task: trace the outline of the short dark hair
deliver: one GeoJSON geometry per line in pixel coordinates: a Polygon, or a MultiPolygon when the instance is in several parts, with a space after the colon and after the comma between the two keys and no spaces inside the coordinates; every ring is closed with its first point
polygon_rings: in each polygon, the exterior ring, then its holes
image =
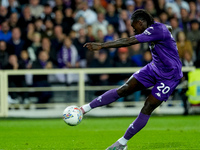
{"type": "Polygon", "coordinates": [[[146,10],[142,9],[139,9],[134,12],[133,13],[131,17],[132,22],[133,21],[137,21],[142,20],[147,22],[147,26],[151,26],[150,25],[154,24],[154,19],[151,14],[149,14],[146,10]]]}

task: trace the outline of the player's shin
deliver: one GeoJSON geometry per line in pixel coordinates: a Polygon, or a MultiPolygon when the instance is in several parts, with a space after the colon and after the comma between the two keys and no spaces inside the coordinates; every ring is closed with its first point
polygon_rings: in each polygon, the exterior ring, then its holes
{"type": "Polygon", "coordinates": [[[118,140],[120,144],[125,145],[129,139],[130,139],[145,126],[148,121],[148,120],[150,117],[150,115],[145,115],[147,114],[140,113],[134,122],[130,124],[130,125],[123,137],[118,140]]]}
{"type": "Polygon", "coordinates": [[[120,97],[117,92],[117,89],[111,89],[100,96],[96,98],[88,104],[85,105],[81,107],[81,108],[84,114],[85,113],[89,111],[94,108],[102,106],[107,105],[115,101],[119,98],[120,98],[120,97]]]}

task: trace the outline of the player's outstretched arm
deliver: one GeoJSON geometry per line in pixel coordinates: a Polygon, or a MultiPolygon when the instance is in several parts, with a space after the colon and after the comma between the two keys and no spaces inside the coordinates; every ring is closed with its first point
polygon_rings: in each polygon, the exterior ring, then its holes
{"type": "Polygon", "coordinates": [[[139,42],[133,35],[132,37],[126,38],[121,38],[114,41],[111,41],[103,43],[94,43],[96,42],[87,43],[83,46],[86,47],[87,47],[87,48],[92,51],[97,51],[104,48],[114,48],[125,47],[139,43],[139,42]]]}

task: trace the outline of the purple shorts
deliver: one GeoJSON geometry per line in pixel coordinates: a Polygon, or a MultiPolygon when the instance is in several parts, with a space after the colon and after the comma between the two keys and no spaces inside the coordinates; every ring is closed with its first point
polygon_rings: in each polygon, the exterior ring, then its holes
{"type": "Polygon", "coordinates": [[[159,100],[163,101],[167,101],[169,97],[178,85],[179,84],[181,79],[173,79],[175,78],[170,79],[170,80],[156,74],[150,64],[147,64],[147,65],[138,71],[133,74],[134,78],[135,78],[147,88],[154,86],[151,92],[153,96],[159,100]]]}

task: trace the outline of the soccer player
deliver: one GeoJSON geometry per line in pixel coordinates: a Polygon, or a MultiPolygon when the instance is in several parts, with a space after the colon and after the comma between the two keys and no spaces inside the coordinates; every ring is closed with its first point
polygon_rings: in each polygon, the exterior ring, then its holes
{"type": "Polygon", "coordinates": [[[103,48],[113,48],[124,47],[139,43],[148,42],[150,50],[152,54],[153,59],[150,63],[145,66],[140,70],[134,73],[124,85],[116,89],[112,89],[106,92],[89,103],[81,107],[84,114],[93,109],[100,106],[107,105],[117,100],[118,98],[126,96],[136,91],[142,90],[153,86],[151,93],[147,98],[142,108],[140,113],[136,119],[128,128],[124,135],[118,140],[114,144],[107,148],[107,150],[127,150],[127,142],[138,132],[145,126],[148,121],[153,110],[159,106],[162,102],[167,100],[172,93],[180,82],[183,75],[181,70],[182,66],[181,62],[179,58],[177,47],[174,39],[171,34],[171,27],[154,21],[153,17],[146,11],[141,9],[135,11],[132,15],[131,20],[131,25],[133,28],[136,35],[128,38],[121,38],[114,41],[110,41],[105,43],[87,43],[83,45],[92,51],[97,51],[103,48]]]}

